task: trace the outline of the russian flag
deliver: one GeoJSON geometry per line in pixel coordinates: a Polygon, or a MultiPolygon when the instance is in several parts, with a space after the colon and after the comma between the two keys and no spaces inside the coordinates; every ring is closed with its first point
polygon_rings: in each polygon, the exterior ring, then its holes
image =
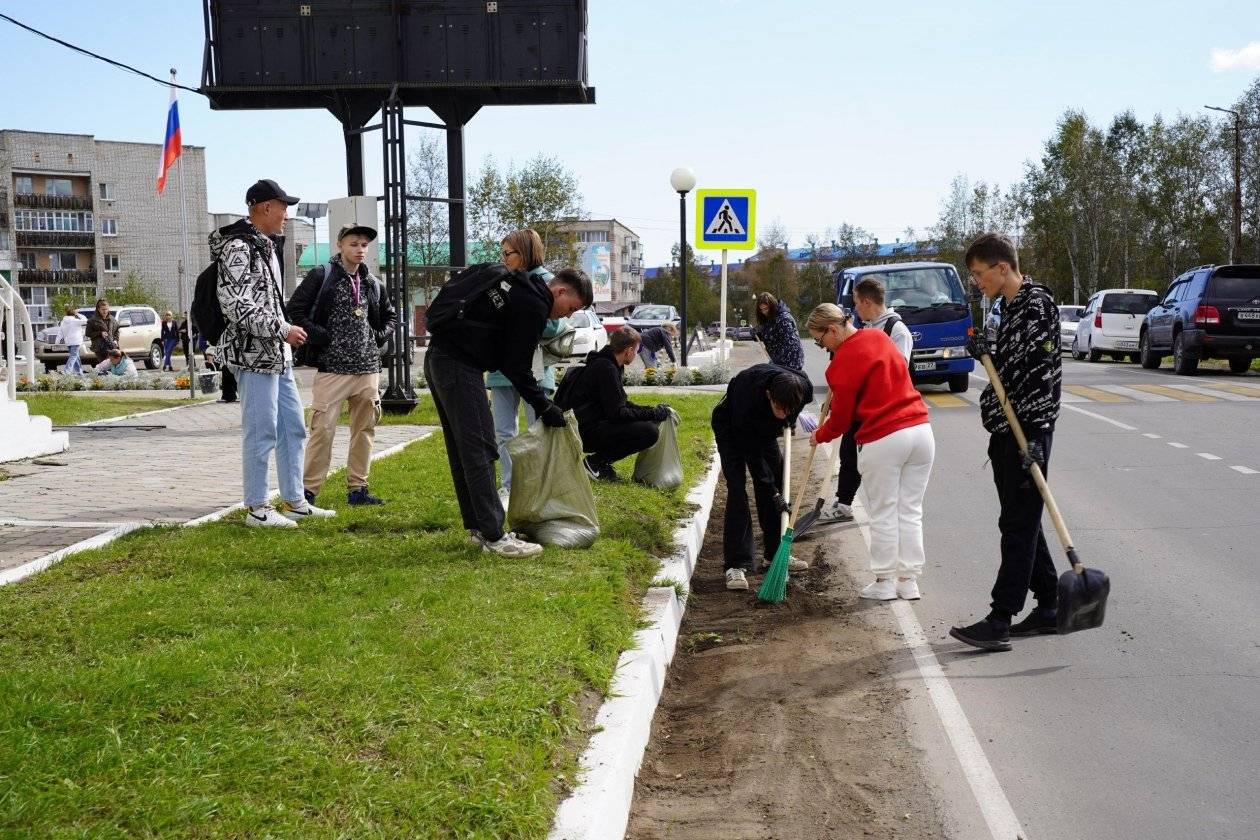
{"type": "Polygon", "coordinates": [[[164,145],[156,185],[157,194],[161,196],[168,172],[182,152],[182,141],[180,129],[176,89],[172,85],[170,95],[170,104],[168,114],[164,145]]]}

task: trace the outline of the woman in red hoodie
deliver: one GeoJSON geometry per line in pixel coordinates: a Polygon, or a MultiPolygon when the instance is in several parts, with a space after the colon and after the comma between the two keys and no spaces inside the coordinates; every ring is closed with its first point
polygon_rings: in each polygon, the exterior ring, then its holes
{"type": "Polygon", "coordinates": [[[814,309],[806,324],[817,345],[834,353],[825,375],[833,396],[828,419],[812,434],[811,443],[824,443],[840,437],[857,421],[858,466],[870,522],[872,570],[877,580],[861,590],[860,597],[874,600],[919,599],[917,580],[925,565],[922,529],[922,505],[934,457],[935,446],[927,408],[912,384],[905,358],[882,330],[854,328],[849,317],[835,304],[823,304],[814,309]]]}

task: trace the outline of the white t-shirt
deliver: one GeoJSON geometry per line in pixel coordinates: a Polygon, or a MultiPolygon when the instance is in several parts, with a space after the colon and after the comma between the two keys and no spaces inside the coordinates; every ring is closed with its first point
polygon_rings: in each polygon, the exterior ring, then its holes
{"type": "Polygon", "coordinates": [[[60,324],[61,343],[68,346],[81,345],[84,339],[87,320],[79,315],[67,315],[62,320],[60,324]]]}

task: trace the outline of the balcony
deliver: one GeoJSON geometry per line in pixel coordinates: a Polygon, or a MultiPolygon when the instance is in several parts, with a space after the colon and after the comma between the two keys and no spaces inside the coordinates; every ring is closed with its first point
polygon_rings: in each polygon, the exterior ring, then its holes
{"type": "Polygon", "coordinates": [[[95,235],[90,232],[58,231],[16,231],[17,247],[41,248],[95,249],[95,235]]]}
{"type": "Polygon", "coordinates": [[[19,193],[14,195],[14,207],[71,210],[93,210],[92,197],[66,196],[57,196],[19,193]]]}
{"type": "Polygon", "coordinates": [[[97,281],[97,273],[94,269],[78,270],[24,269],[18,269],[17,280],[22,285],[42,284],[47,285],[90,285],[95,286],[97,281]]]}

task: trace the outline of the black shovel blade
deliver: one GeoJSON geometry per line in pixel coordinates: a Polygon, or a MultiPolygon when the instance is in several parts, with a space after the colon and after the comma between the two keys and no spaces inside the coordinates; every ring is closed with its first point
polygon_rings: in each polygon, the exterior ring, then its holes
{"type": "Polygon", "coordinates": [[[1071,569],[1060,576],[1058,583],[1057,624],[1059,635],[1100,627],[1104,621],[1107,600],[1110,589],[1109,577],[1099,569],[1087,568],[1080,574],[1071,569]]]}
{"type": "Polygon", "coordinates": [[[793,529],[796,538],[800,538],[811,526],[815,524],[820,516],[825,503],[821,498],[816,504],[815,508],[806,512],[799,517],[793,529]]]}

